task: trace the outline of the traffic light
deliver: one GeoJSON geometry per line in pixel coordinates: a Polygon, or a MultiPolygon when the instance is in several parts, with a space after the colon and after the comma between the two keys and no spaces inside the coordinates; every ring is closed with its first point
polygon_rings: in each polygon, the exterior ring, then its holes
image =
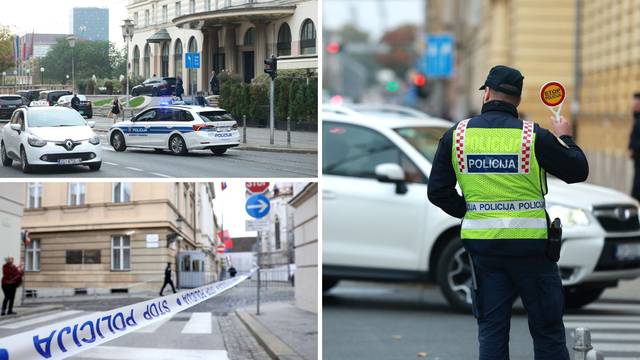
{"type": "Polygon", "coordinates": [[[417,73],[412,76],[412,82],[416,89],[416,92],[419,98],[426,98],[428,97],[428,93],[426,88],[427,80],[425,75],[421,73],[417,73]]]}
{"type": "Polygon", "coordinates": [[[341,50],[341,44],[338,42],[331,42],[327,45],[326,49],[329,54],[338,54],[341,50]]]}
{"type": "Polygon", "coordinates": [[[399,89],[399,83],[396,81],[388,81],[386,84],[386,90],[389,92],[397,92],[399,89]]]}
{"type": "Polygon", "coordinates": [[[273,79],[275,79],[277,75],[277,59],[273,54],[271,57],[265,60],[264,61],[265,67],[264,72],[268,74],[273,79]]]}

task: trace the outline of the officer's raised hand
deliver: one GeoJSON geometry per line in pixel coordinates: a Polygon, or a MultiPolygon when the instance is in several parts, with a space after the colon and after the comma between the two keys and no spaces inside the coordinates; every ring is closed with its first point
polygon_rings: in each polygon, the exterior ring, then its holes
{"type": "Polygon", "coordinates": [[[553,128],[553,132],[559,137],[565,135],[572,136],[572,129],[571,124],[565,117],[561,116],[560,116],[558,121],[555,116],[550,116],[551,123],[553,128]]]}

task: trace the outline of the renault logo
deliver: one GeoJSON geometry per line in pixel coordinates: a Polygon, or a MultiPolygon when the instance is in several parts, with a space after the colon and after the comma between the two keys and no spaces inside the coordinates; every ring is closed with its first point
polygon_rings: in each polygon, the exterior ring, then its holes
{"type": "Polygon", "coordinates": [[[73,150],[74,146],[74,144],[72,140],[66,140],[65,143],[65,148],[70,151],[73,150]]]}

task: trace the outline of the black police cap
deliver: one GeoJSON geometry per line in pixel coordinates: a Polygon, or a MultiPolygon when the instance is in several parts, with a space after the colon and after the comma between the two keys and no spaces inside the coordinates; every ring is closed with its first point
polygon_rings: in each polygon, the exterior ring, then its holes
{"type": "Polygon", "coordinates": [[[497,65],[491,69],[483,86],[481,86],[479,90],[483,90],[487,87],[510,95],[521,96],[524,78],[518,70],[502,65],[497,65]]]}

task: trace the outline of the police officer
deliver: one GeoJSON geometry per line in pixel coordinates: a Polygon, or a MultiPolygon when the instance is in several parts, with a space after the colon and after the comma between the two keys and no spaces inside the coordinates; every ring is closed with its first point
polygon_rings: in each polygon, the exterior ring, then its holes
{"type": "Polygon", "coordinates": [[[536,124],[519,119],[517,107],[520,103],[524,78],[518,70],[500,65],[493,67],[480,90],[484,90],[481,114],[458,123],[446,132],[441,139],[434,159],[428,186],[428,196],[431,202],[454,217],[463,218],[460,234],[464,248],[470,253],[474,270],[473,312],[479,327],[480,360],[509,360],[509,334],[512,303],[519,295],[528,314],[530,332],[534,343],[535,359],[569,359],[562,320],[564,296],[557,264],[546,255],[549,219],[544,206],[544,196],[547,191],[546,172],[568,183],[584,182],[588,175],[588,165],[585,155],[572,139],[570,123],[562,117],[556,122],[552,119],[554,134],[536,124]],[[463,196],[456,191],[456,181],[460,186],[463,196]]]}

